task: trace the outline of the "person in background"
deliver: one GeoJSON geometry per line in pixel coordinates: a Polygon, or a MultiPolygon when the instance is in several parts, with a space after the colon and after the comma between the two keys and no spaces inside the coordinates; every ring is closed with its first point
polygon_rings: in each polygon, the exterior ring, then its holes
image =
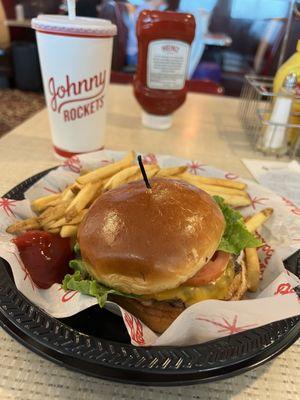
{"type": "Polygon", "coordinates": [[[127,13],[124,17],[124,22],[127,28],[128,32],[128,36],[126,48],[126,61],[127,67],[135,69],[137,62],[137,41],[135,29],[136,21],[136,8],[143,2],[138,0],[133,0],[125,3],[127,9],[127,13]]]}
{"type": "Polygon", "coordinates": [[[188,73],[188,78],[191,78],[201,59],[204,51],[205,47],[203,36],[207,33],[209,24],[210,17],[217,2],[217,0],[180,0],[178,10],[180,12],[185,12],[193,14],[196,20],[196,28],[195,37],[191,47],[190,59],[188,73]]]}

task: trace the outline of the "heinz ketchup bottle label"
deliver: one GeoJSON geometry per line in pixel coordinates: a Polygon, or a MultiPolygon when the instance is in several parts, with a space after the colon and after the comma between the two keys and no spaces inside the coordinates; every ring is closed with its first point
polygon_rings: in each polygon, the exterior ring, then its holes
{"type": "Polygon", "coordinates": [[[156,40],[149,43],[148,49],[147,70],[147,86],[152,89],[160,89],[181,90],[184,86],[187,73],[190,45],[185,42],[177,40],[156,40]]]}
{"type": "Polygon", "coordinates": [[[169,11],[165,12],[153,10],[143,10],[138,17],[136,30],[138,41],[138,59],[137,70],[134,80],[134,92],[135,96],[142,108],[142,121],[143,125],[155,129],[168,129],[172,123],[172,113],[180,107],[184,102],[186,98],[187,88],[186,80],[188,65],[190,46],[194,38],[195,30],[195,20],[192,14],[184,13],[178,13],[169,11]]]}

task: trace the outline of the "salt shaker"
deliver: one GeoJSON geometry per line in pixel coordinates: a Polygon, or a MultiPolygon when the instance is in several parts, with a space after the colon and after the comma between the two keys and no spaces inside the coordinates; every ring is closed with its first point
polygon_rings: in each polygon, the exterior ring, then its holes
{"type": "Polygon", "coordinates": [[[295,73],[289,73],[286,77],[280,90],[275,100],[269,121],[270,124],[264,129],[260,143],[260,149],[267,153],[271,153],[279,155],[284,154],[287,150],[287,134],[288,128],[284,125],[288,124],[294,96],[296,92],[297,81],[297,77],[295,73]]]}

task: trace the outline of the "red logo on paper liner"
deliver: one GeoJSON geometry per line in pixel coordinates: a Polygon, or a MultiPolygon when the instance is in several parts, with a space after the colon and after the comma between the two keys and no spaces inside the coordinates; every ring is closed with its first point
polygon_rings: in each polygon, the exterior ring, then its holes
{"type": "Polygon", "coordinates": [[[113,158],[109,159],[103,159],[98,162],[100,163],[97,163],[97,168],[106,166],[110,164],[114,163],[117,161],[113,158]]]}
{"type": "Polygon", "coordinates": [[[106,82],[106,69],[98,74],[78,81],[73,81],[68,74],[65,77],[65,82],[59,85],[58,85],[53,76],[48,81],[48,89],[50,96],[50,106],[53,111],[61,115],[62,113],[64,122],[68,122],[83,118],[93,114],[101,109],[104,104],[104,93],[106,82]],[[73,103],[82,103],[79,105],[73,103]]]}
{"type": "Polygon", "coordinates": [[[192,161],[192,162],[187,164],[188,168],[188,172],[197,175],[198,170],[199,171],[205,171],[205,169],[203,168],[205,165],[206,164],[202,164],[196,161],[192,161]]]}
{"type": "Polygon", "coordinates": [[[229,172],[228,172],[225,174],[225,178],[230,180],[234,180],[239,178],[239,176],[233,173],[229,172]]]}
{"type": "Polygon", "coordinates": [[[28,277],[28,279],[29,281],[33,291],[34,291],[36,286],[30,275],[28,271],[24,265],[20,258],[16,253],[9,251],[8,252],[8,253],[13,255],[15,258],[20,268],[24,273],[24,279],[22,280],[26,281],[28,277]]]}
{"type": "Polygon", "coordinates": [[[297,206],[297,205],[287,198],[282,196],[282,199],[285,204],[290,208],[290,212],[296,215],[300,215],[300,207],[297,206]]]}
{"type": "Polygon", "coordinates": [[[143,164],[148,165],[157,165],[157,160],[156,156],[152,153],[148,153],[150,154],[147,154],[142,157],[143,163],[143,164]]]}
{"type": "Polygon", "coordinates": [[[115,162],[112,158],[111,160],[103,159],[102,161],[101,159],[100,166],[105,166],[113,163],[115,162]]]}
{"type": "Polygon", "coordinates": [[[142,324],[139,319],[129,313],[125,311],[124,312],[124,317],[126,324],[128,327],[130,331],[130,335],[132,340],[139,345],[141,345],[145,344],[145,341],[143,337],[143,328],[142,324]]]}
{"type": "Polygon", "coordinates": [[[63,166],[63,168],[71,171],[76,173],[80,173],[82,166],[81,162],[78,156],[73,156],[64,161],[63,166]]]}
{"type": "Polygon", "coordinates": [[[59,190],[55,190],[47,187],[43,187],[44,190],[53,194],[57,194],[61,192],[59,190]]]}
{"type": "Polygon", "coordinates": [[[66,290],[64,290],[61,286],[60,288],[59,286],[58,291],[62,291],[63,290],[64,292],[61,298],[61,300],[64,304],[65,303],[69,301],[76,295],[80,292],[73,290],[70,289],[66,290]]]}
{"type": "Polygon", "coordinates": [[[256,196],[252,197],[249,195],[252,208],[255,209],[256,209],[256,205],[263,205],[266,203],[264,202],[270,199],[268,198],[258,197],[256,196]]]}
{"type": "Polygon", "coordinates": [[[77,291],[71,290],[67,290],[62,297],[61,300],[64,303],[69,301],[79,292],[77,291]]]}
{"type": "Polygon", "coordinates": [[[271,246],[266,243],[264,238],[258,233],[256,231],[256,235],[262,240],[263,244],[259,249],[263,254],[263,259],[260,259],[260,267],[262,273],[269,263],[270,259],[271,259],[274,252],[274,250],[271,246]]]}
{"type": "Polygon", "coordinates": [[[275,292],[274,291],[274,295],[279,295],[277,294],[284,295],[294,293],[295,293],[295,291],[291,285],[290,283],[282,283],[280,284],[279,284],[275,292]]]}
{"type": "Polygon", "coordinates": [[[196,319],[198,320],[207,322],[213,325],[218,328],[222,328],[216,331],[219,332],[225,332],[229,334],[233,334],[245,331],[246,330],[254,327],[258,324],[251,324],[242,326],[238,326],[237,323],[238,319],[238,315],[235,315],[231,323],[226,318],[222,317],[219,317],[222,322],[219,322],[214,319],[209,319],[201,317],[197,317],[196,319]]]}
{"type": "Polygon", "coordinates": [[[3,209],[7,216],[11,216],[15,217],[15,215],[12,209],[12,208],[17,206],[16,205],[15,203],[18,201],[6,198],[2,197],[4,198],[0,198],[0,210],[3,209]]]}

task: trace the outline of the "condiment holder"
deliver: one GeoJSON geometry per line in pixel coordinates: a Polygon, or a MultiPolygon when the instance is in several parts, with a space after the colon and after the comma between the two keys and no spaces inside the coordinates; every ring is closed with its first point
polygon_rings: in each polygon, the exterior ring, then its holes
{"type": "Polygon", "coordinates": [[[267,155],[279,156],[287,155],[291,158],[295,158],[300,155],[300,96],[296,94],[297,78],[295,74],[288,74],[280,91],[276,95],[273,91],[273,78],[250,75],[245,75],[245,82],[241,94],[241,101],[239,111],[239,115],[244,129],[248,134],[251,141],[255,148],[267,155]]]}

